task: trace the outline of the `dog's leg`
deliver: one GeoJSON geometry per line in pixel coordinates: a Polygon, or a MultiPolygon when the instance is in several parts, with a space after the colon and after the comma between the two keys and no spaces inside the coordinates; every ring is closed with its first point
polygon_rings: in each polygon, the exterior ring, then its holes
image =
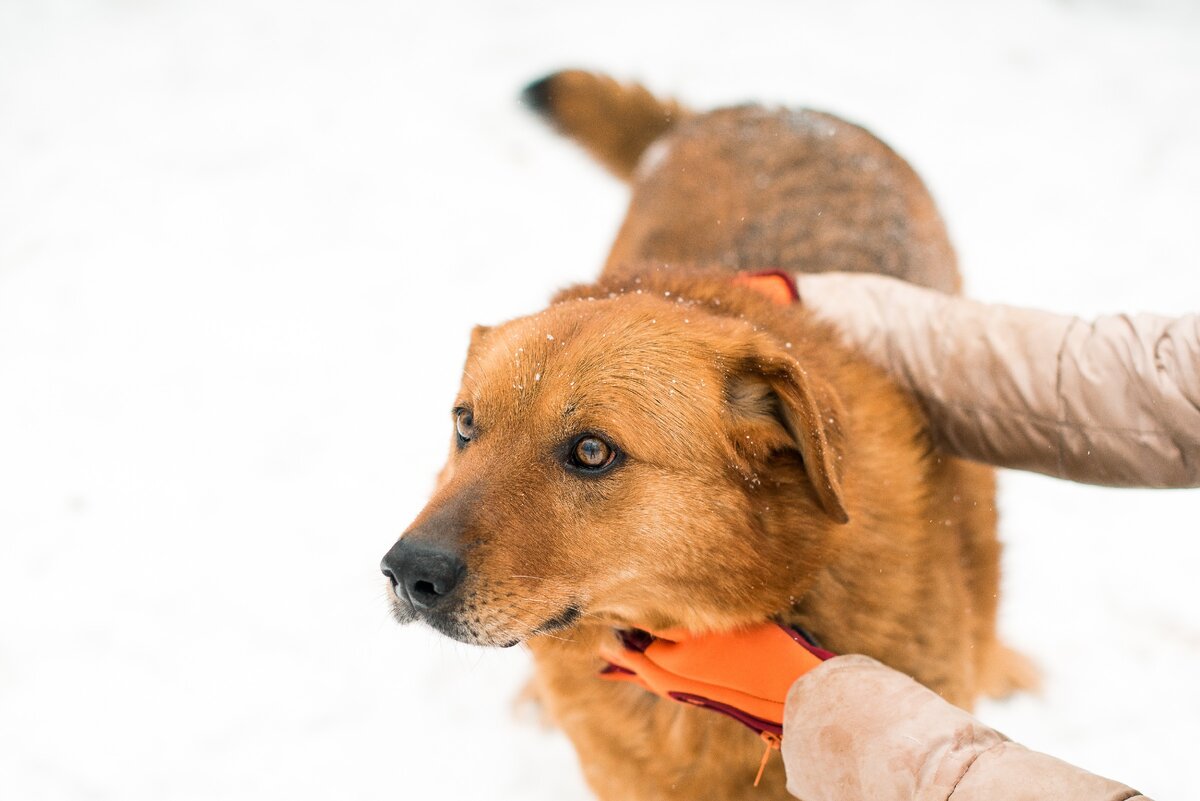
{"type": "Polygon", "coordinates": [[[962,554],[972,611],[972,639],[975,673],[975,692],[992,697],[1002,697],[1021,690],[1036,690],[1039,684],[1038,670],[1029,659],[1000,642],[996,633],[996,622],[1000,576],[1000,556],[1002,548],[997,536],[997,516],[994,504],[995,492],[994,470],[966,462],[956,462],[957,488],[950,501],[960,509],[960,531],[962,554]]]}

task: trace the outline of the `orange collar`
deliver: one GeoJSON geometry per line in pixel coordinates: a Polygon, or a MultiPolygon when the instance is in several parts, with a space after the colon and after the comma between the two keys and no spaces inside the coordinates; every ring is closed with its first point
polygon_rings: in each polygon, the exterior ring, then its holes
{"type": "Polygon", "coordinates": [[[777,305],[787,305],[799,301],[799,294],[792,276],[782,270],[766,270],[750,272],[739,272],[733,279],[734,285],[747,287],[759,293],[777,305]]]}

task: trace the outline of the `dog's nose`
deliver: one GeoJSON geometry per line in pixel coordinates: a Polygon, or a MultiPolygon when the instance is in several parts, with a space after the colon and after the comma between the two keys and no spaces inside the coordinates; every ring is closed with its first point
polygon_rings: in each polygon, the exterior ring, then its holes
{"type": "Polygon", "coordinates": [[[460,582],[466,571],[465,563],[455,554],[406,541],[403,537],[390,549],[381,562],[381,571],[391,582],[397,594],[408,600],[411,605],[419,609],[431,608],[453,592],[460,582]]]}

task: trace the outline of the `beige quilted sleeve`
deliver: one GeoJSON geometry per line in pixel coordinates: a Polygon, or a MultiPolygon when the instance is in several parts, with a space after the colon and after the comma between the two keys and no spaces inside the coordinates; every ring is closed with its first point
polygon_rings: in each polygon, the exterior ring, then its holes
{"type": "Polygon", "coordinates": [[[1137,791],[1014,743],[911,679],[864,655],[837,656],[796,680],[786,702],[782,750],[791,794],[806,801],[1074,801],[1147,801],[1137,791]]]}
{"type": "Polygon", "coordinates": [[[926,409],[936,443],[947,453],[1000,466],[1034,471],[1082,482],[1113,486],[1200,487],[1200,314],[1171,319],[1147,314],[1105,316],[1094,321],[1007,306],[985,304],[932,291],[883,276],[831,273],[796,276],[802,304],[839,327],[845,338],[911,390],[926,409]]]}

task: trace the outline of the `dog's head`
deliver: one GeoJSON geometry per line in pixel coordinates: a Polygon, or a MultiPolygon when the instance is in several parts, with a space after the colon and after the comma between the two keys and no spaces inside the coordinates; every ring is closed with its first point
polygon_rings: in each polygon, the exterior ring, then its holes
{"type": "Polygon", "coordinates": [[[837,525],[847,520],[841,480],[842,441],[840,404],[828,385],[805,369],[802,343],[789,343],[712,304],[717,296],[680,301],[667,290],[588,298],[580,290],[540,314],[474,332],[451,421],[453,445],[431,501],[383,559],[396,615],[403,622],[420,618],[448,636],[467,642],[504,646],[569,627],[583,617],[608,623],[722,629],[759,621],[771,611],[786,608],[826,558],[837,525]]]}

